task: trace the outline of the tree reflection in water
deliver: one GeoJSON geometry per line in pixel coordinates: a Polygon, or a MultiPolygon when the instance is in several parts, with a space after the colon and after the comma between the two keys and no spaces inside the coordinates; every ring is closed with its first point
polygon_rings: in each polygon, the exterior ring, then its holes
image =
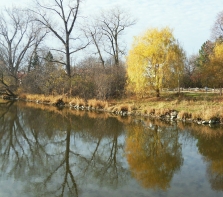
{"type": "Polygon", "coordinates": [[[126,154],[129,165],[133,176],[140,182],[142,186],[146,188],[161,189],[166,190],[170,186],[170,182],[175,172],[180,169],[181,165],[183,164],[183,160],[181,150],[181,144],[177,141],[179,141],[179,136],[177,128],[172,126],[168,126],[162,127],[155,124],[145,125],[141,123],[134,123],[128,127],[128,130],[126,142],[126,154]]]}
{"type": "Polygon", "coordinates": [[[199,130],[204,130],[205,128],[205,133],[201,131],[199,132],[193,133],[193,136],[197,138],[198,139],[197,146],[200,153],[200,154],[204,156],[204,160],[208,163],[207,173],[212,189],[220,191],[223,191],[223,133],[222,129],[219,128],[213,129],[206,127],[199,130]]]}
{"type": "Polygon", "coordinates": [[[212,189],[215,190],[219,191],[223,191],[223,126],[221,125],[199,125],[193,124],[182,123],[178,124],[178,126],[181,130],[185,131],[185,136],[186,134],[188,139],[196,139],[197,141],[196,146],[197,144],[198,151],[203,157],[204,160],[207,164],[207,176],[209,180],[212,189]]]}
{"type": "MultiPolygon", "coordinates": [[[[181,142],[187,138],[192,141],[198,140],[197,144],[199,151],[208,163],[208,175],[211,185],[214,190],[223,190],[223,174],[222,161],[223,140],[222,129],[218,132],[211,130],[200,133],[190,125],[193,131],[189,132],[188,128],[183,127],[179,130],[180,123],[178,126],[150,120],[141,122],[133,121],[129,121],[127,116],[125,119],[109,117],[104,118],[104,114],[98,114],[80,111],[75,111],[75,116],[73,110],[65,109],[59,111],[55,108],[49,107],[41,107],[41,105],[37,108],[27,107],[28,103],[14,103],[6,102],[0,104],[0,176],[15,179],[22,188],[22,196],[84,196],[87,192],[90,196],[93,190],[97,193],[102,187],[109,189],[122,189],[122,185],[128,182],[123,188],[129,187],[129,180],[132,185],[131,175],[145,188],[149,188],[167,190],[174,175],[181,167],[183,163],[181,142]],[[121,121],[127,122],[126,127],[121,121]],[[205,133],[212,133],[212,135],[205,135],[205,133]]],[[[141,191],[141,187],[137,188],[141,191]]]]}
{"type": "Polygon", "coordinates": [[[2,162],[0,167],[2,172],[8,173],[8,176],[27,183],[24,189],[24,193],[28,193],[28,191],[32,191],[32,195],[41,196],[79,196],[85,186],[92,181],[96,181],[100,185],[106,185],[110,187],[117,187],[125,181],[128,174],[128,170],[122,167],[122,159],[124,142],[118,140],[123,130],[123,125],[114,118],[103,120],[99,119],[89,118],[84,114],[82,116],[74,116],[64,113],[63,116],[59,113],[52,112],[45,110],[22,107],[15,105],[5,105],[0,110],[0,147],[1,151],[0,158],[2,162]]]}

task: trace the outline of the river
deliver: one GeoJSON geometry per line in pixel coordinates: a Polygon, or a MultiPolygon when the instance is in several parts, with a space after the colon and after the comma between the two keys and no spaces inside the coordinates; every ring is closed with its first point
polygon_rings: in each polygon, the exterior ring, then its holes
{"type": "Polygon", "coordinates": [[[121,117],[106,113],[100,113],[74,110],[66,108],[59,108],[18,101],[14,103],[0,100],[0,197],[15,197],[19,196],[28,197],[53,197],[57,196],[66,197],[136,197],[176,197],[180,196],[193,197],[206,197],[213,196],[217,197],[223,195],[223,128],[219,126],[214,127],[176,122],[166,122],[150,119],[146,117],[121,117]]]}

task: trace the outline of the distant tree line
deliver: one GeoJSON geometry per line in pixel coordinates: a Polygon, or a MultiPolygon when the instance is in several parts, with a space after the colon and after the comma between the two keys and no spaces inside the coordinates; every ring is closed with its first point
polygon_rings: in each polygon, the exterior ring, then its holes
{"type": "Polygon", "coordinates": [[[221,89],[220,94],[222,94],[223,82],[223,10],[217,16],[212,29],[211,34],[211,38],[203,43],[198,53],[190,56],[187,61],[185,65],[185,69],[182,84],[183,87],[197,87],[199,88],[204,87],[217,88],[221,89]]]}
{"type": "Polygon", "coordinates": [[[0,93],[14,96],[23,93],[54,95],[63,94],[82,97],[87,99],[92,98],[102,99],[117,98],[130,94],[145,95],[155,92],[158,97],[162,88],[191,87],[202,87],[206,86],[219,88],[223,87],[222,74],[223,32],[222,28],[223,22],[223,11],[218,15],[212,31],[212,38],[204,43],[197,54],[187,57],[185,52],[177,40],[173,37],[172,30],[168,27],[161,29],[148,29],[143,35],[136,37],[130,50],[127,55],[123,36],[126,30],[135,24],[136,20],[126,11],[118,7],[102,11],[96,16],[89,16],[85,21],[80,14],[80,9],[83,3],[79,0],[72,1],[66,0],[33,0],[33,6],[28,9],[8,8],[1,11],[0,20],[0,93]]]}

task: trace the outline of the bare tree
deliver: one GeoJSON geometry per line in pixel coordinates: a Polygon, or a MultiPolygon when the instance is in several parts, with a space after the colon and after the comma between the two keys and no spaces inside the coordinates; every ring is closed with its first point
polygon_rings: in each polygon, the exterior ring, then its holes
{"type": "Polygon", "coordinates": [[[101,15],[97,20],[99,27],[102,35],[104,39],[104,51],[112,57],[114,61],[115,65],[119,65],[120,60],[120,56],[124,54],[125,52],[125,48],[126,47],[122,46],[121,37],[122,36],[125,29],[135,24],[136,20],[131,17],[127,12],[118,8],[113,8],[108,11],[104,12],[103,11],[101,15]]]}
{"type": "Polygon", "coordinates": [[[101,13],[101,14],[91,22],[87,24],[84,28],[84,32],[90,37],[93,45],[95,46],[96,50],[96,54],[98,54],[100,61],[104,68],[105,64],[105,59],[111,59],[115,65],[119,65],[120,61],[120,57],[125,53],[125,46],[123,46],[123,42],[121,38],[126,28],[130,27],[136,23],[136,20],[131,17],[126,11],[116,7],[102,12],[101,13]]]}
{"type": "Polygon", "coordinates": [[[34,24],[32,17],[29,13],[23,11],[16,8],[6,9],[1,12],[0,19],[0,59],[2,63],[1,70],[1,76],[0,81],[8,93],[13,94],[13,91],[16,90],[18,85],[18,72],[25,64],[26,57],[28,53],[33,47],[40,32],[39,27],[34,24]],[[13,90],[12,89],[13,86],[13,90]]]}
{"type": "Polygon", "coordinates": [[[70,0],[47,0],[49,1],[41,0],[35,0],[37,7],[35,10],[30,10],[36,15],[36,19],[39,23],[45,27],[50,30],[50,31],[57,39],[62,45],[62,48],[53,48],[52,50],[56,51],[60,53],[65,57],[65,61],[57,61],[66,66],[66,71],[68,76],[71,77],[71,55],[85,48],[89,43],[83,44],[83,42],[77,42],[82,40],[81,39],[80,35],[74,36],[75,25],[78,17],[80,5],[81,0],[68,1],[70,0]]]}
{"type": "Polygon", "coordinates": [[[96,24],[94,20],[83,27],[83,30],[87,36],[91,39],[91,43],[95,46],[96,50],[95,54],[98,54],[101,65],[105,68],[105,60],[103,56],[103,35],[101,30],[97,23],[96,24]]]}
{"type": "Polygon", "coordinates": [[[219,39],[221,39],[222,41],[223,37],[223,11],[219,12],[216,18],[216,20],[212,29],[212,37],[214,40],[219,39]]]}
{"type": "Polygon", "coordinates": [[[41,31],[43,32],[38,36],[37,37],[35,41],[33,49],[30,54],[28,58],[28,66],[27,71],[30,72],[31,70],[32,62],[31,64],[33,57],[34,59],[36,55],[39,50],[43,50],[42,49],[40,46],[40,45],[43,41],[46,36],[49,32],[45,31],[41,31]]]}
{"type": "MultiPolygon", "coordinates": [[[[110,97],[120,97],[123,93],[126,79],[125,77],[126,75],[121,58],[125,53],[125,46],[123,36],[126,28],[130,27],[136,23],[136,20],[127,13],[129,12],[116,7],[109,10],[104,11],[97,17],[91,20],[88,18],[87,26],[86,24],[83,28],[83,30],[87,36],[91,39],[91,43],[94,47],[94,54],[98,54],[98,60],[104,69],[97,73],[96,78],[94,78],[94,82],[97,92],[97,97],[104,99],[110,97]]],[[[102,69],[98,67],[99,63],[94,65],[98,65],[96,69],[102,69]]]]}

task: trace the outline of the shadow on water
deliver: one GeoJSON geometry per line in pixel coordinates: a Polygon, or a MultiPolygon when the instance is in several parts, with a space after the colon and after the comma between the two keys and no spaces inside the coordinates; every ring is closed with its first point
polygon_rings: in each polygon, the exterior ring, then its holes
{"type": "MultiPolygon", "coordinates": [[[[197,140],[197,146],[200,153],[208,164],[207,173],[212,190],[223,190],[223,162],[222,158],[223,142],[223,132],[221,128],[214,129],[206,127],[198,127],[181,123],[177,123],[163,122],[146,118],[135,119],[133,120],[129,117],[110,117],[109,114],[61,109],[18,102],[16,103],[0,103],[0,158],[1,162],[0,167],[1,171],[0,176],[13,177],[16,181],[21,182],[21,195],[26,196],[81,196],[85,195],[96,196],[98,191],[102,188],[117,190],[128,183],[132,178],[137,181],[142,188],[159,190],[166,191],[171,188],[171,182],[175,174],[179,172],[184,163],[184,159],[182,155],[182,142],[179,138],[184,138],[188,140],[197,140]]],[[[129,196],[124,194],[121,196],[129,196]]]]}

